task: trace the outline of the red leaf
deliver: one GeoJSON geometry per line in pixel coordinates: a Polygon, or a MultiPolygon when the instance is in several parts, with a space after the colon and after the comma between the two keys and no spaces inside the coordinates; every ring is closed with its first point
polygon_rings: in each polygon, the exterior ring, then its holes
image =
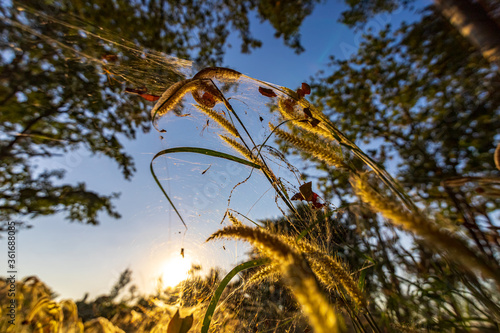
{"type": "Polygon", "coordinates": [[[288,112],[293,112],[294,106],[296,105],[296,101],[292,99],[285,99],[284,102],[284,106],[288,112]]]}
{"type": "Polygon", "coordinates": [[[132,94],[138,95],[145,99],[149,101],[156,101],[161,97],[155,95],[147,94],[147,89],[145,88],[135,89],[131,88],[127,88],[126,87],[125,92],[132,94]]]}
{"type": "Polygon", "coordinates": [[[303,98],[305,95],[301,88],[297,89],[296,91],[299,97],[299,99],[303,98]]]}
{"type": "Polygon", "coordinates": [[[149,101],[156,101],[161,97],[159,96],[148,94],[147,94],[143,93],[145,94],[140,94],[138,95],[145,99],[149,101]]]}
{"type": "Polygon", "coordinates": [[[304,108],[303,111],[306,115],[307,118],[313,118],[312,114],[309,108],[304,108]]]}
{"type": "Polygon", "coordinates": [[[301,194],[302,194],[306,201],[311,201],[313,198],[312,186],[312,182],[309,182],[302,185],[301,185],[299,189],[301,194]]]}
{"type": "Polygon", "coordinates": [[[301,193],[297,193],[293,196],[292,196],[291,200],[295,201],[300,200],[305,200],[301,193]]]}
{"type": "Polygon", "coordinates": [[[208,92],[205,92],[202,97],[203,103],[203,105],[207,107],[212,108],[215,106],[216,102],[216,100],[214,96],[208,92]]]}
{"type": "Polygon", "coordinates": [[[277,97],[276,93],[271,89],[260,87],[259,88],[259,92],[263,95],[267,97],[273,98],[271,97],[277,97]]]}
{"type": "Polygon", "coordinates": [[[305,113],[306,117],[307,120],[308,118],[310,125],[311,123],[312,127],[316,127],[320,122],[321,121],[313,117],[311,112],[309,108],[304,108],[303,111],[305,113]]]}
{"type": "Polygon", "coordinates": [[[308,84],[304,83],[302,83],[302,87],[298,89],[296,91],[299,96],[299,98],[303,98],[306,95],[310,94],[310,86],[308,84]]]}
{"type": "Polygon", "coordinates": [[[299,191],[300,189],[300,193],[297,193],[293,196],[292,196],[291,200],[304,200],[309,202],[312,203],[313,207],[317,209],[324,207],[323,203],[319,202],[320,197],[314,192],[312,190],[312,182],[308,182],[300,186],[299,191]]]}
{"type": "Polygon", "coordinates": [[[305,96],[306,95],[307,95],[311,93],[311,91],[310,86],[306,83],[302,83],[302,85],[301,89],[305,96]]]}
{"type": "Polygon", "coordinates": [[[313,198],[310,202],[312,203],[314,208],[318,209],[323,207],[326,206],[322,203],[317,200],[319,200],[319,196],[315,193],[313,191],[313,198]]]}
{"type": "Polygon", "coordinates": [[[310,123],[312,127],[316,127],[320,122],[321,121],[313,117],[310,122],[310,123]]]}

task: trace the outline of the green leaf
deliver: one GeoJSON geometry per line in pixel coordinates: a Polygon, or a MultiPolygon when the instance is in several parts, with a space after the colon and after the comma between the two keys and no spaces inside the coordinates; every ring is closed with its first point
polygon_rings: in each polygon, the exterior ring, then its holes
{"type": "Polygon", "coordinates": [[[234,276],[240,272],[249,268],[256,267],[269,263],[269,259],[263,258],[264,259],[253,260],[243,263],[237,266],[230,271],[224,278],[220,283],[214,294],[208,307],[205,315],[201,331],[201,333],[208,333],[209,328],[210,324],[212,318],[218,302],[225,288],[234,276]]]}
{"type": "Polygon", "coordinates": [[[181,153],[185,152],[194,153],[212,156],[226,159],[242,164],[250,166],[254,168],[260,169],[260,166],[256,164],[238,157],[228,154],[204,148],[188,147],[179,147],[175,148],[171,148],[163,150],[157,153],[153,158],[150,164],[150,170],[153,177],[155,181],[171,205],[183,224],[187,229],[187,226],[182,217],[166,192],[159,181],[154,171],[153,164],[154,161],[157,157],[171,153],[181,153]]]}

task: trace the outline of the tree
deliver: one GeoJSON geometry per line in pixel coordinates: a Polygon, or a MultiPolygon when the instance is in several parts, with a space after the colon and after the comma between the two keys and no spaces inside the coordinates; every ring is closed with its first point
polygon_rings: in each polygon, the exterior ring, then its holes
{"type": "MultiPolygon", "coordinates": [[[[375,214],[362,205],[353,204],[334,211],[324,211],[301,205],[296,208],[300,214],[263,221],[265,226],[277,234],[284,234],[297,237],[290,223],[300,230],[308,230],[304,238],[322,249],[333,257],[341,260],[362,287],[364,296],[369,300],[368,310],[383,331],[393,332],[410,331],[410,326],[416,330],[447,331],[454,329],[460,330],[469,327],[469,318],[475,316],[485,318],[481,326],[485,331],[496,324],[500,315],[500,308],[496,303],[496,298],[482,283],[447,260],[436,255],[424,244],[417,241],[409,247],[402,243],[401,234],[388,225],[379,220],[375,214]],[[470,293],[465,294],[465,288],[470,293]]],[[[345,306],[340,289],[324,289],[325,294],[329,295],[331,303],[336,304],[341,308],[345,306]]],[[[259,288],[264,289],[280,283],[272,281],[259,281],[259,288]]],[[[345,322],[349,324],[348,315],[345,322]]]]}
{"type": "MultiPolygon", "coordinates": [[[[500,31],[500,8],[497,1],[492,0],[434,0],[435,7],[443,17],[447,19],[451,25],[453,25],[461,35],[467,39],[470,43],[480,50],[485,59],[498,66],[500,65],[500,31]]],[[[415,0],[393,1],[395,0],[383,0],[381,1],[345,1],[349,6],[349,10],[343,12],[340,21],[352,27],[358,27],[366,22],[375,15],[386,12],[390,13],[402,7],[409,7],[415,0]]]]}
{"type": "MultiPolygon", "coordinates": [[[[498,270],[500,258],[498,223],[494,216],[499,208],[498,191],[499,180],[493,157],[500,123],[500,99],[496,92],[500,81],[495,67],[432,6],[422,13],[421,19],[410,25],[404,24],[397,30],[387,27],[376,35],[367,35],[357,54],[347,60],[332,59],[328,70],[317,74],[312,85],[314,105],[319,107],[345,135],[354,141],[370,144],[368,151],[377,162],[394,172],[406,191],[444,227],[468,237],[468,241],[498,270]]],[[[419,323],[416,327],[439,330],[463,329],[471,326],[465,304],[480,304],[486,310],[487,326],[496,325],[500,313],[497,305],[488,301],[498,294],[485,288],[486,284],[433,252],[417,239],[410,242],[406,236],[380,219],[354,198],[345,172],[331,167],[291,146],[285,146],[288,152],[307,158],[308,177],[317,179],[326,199],[341,207],[331,219],[319,213],[295,219],[289,216],[292,224],[301,223],[299,230],[310,230],[307,236],[320,243],[333,255],[340,255],[355,271],[363,268],[360,257],[372,263],[364,275],[368,297],[379,300],[370,311],[391,323],[419,323]],[[470,292],[471,298],[466,297],[463,290],[470,292]]],[[[354,2],[366,5],[366,20],[381,9],[370,2],[354,2]]],[[[287,233],[287,219],[268,222],[287,233]]],[[[352,160],[357,171],[364,166],[346,150],[346,160],[352,160]]]]}
{"type": "Polygon", "coordinates": [[[412,4],[416,0],[405,0],[401,1],[395,0],[366,1],[358,0],[353,1],[345,0],[344,2],[348,5],[348,9],[340,14],[339,22],[343,23],[350,27],[359,27],[363,24],[367,23],[371,18],[378,14],[385,13],[390,13],[402,7],[405,8],[412,4]]]}
{"type": "Polygon", "coordinates": [[[302,21],[311,11],[314,1],[281,3],[272,1],[180,1],[154,0],[137,2],[123,1],[54,1],[50,7],[39,1],[27,1],[1,5],[0,48],[2,52],[0,78],[0,155],[2,162],[0,169],[0,223],[16,218],[44,216],[62,212],[69,220],[97,224],[99,211],[116,218],[120,216],[112,204],[118,194],[102,195],[90,190],[82,183],[74,185],[63,183],[64,170],[40,170],[35,163],[35,158],[50,158],[78,149],[87,149],[93,154],[104,155],[116,161],[125,178],[130,179],[135,169],[132,159],[123,149],[123,138],[134,139],[138,130],[149,131],[149,120],[145,102],[123,92],[125,88],[147,89],[149,94],[160,94],[173,82],[181,78],[182,73],[177,70],[180,65],[167,58],[164,54],[195,60],[198,66],[210,66],[221,62],[230,31],[238,32],[242,41],[241,50],[246,53],[262,44],[250,35],[248,14],[255,9],[262,20],[270,20],[286,44],[301,52],[298,29],[302,21]]]}
{"type": "MultiPolygon", "coordinates": [[[[369,36],[356,55],[350,60],[331,60],[332,74],[317,75],[315,100],[348,137],[354,140],[369,141],[373,139],[384,140],[372,152],[379,162],[388,166],[398,162],[398,178],[407,189],[429,205],[437,205],[449,219],[461,221],[480,247],[492,257],[495,251],[491,247],[498,247],[497,241],[489,242],[480,230],[492,235],[496,232],[490,213],[498,208],[498,200],[481,196],[482,188],[476,183],[476,188],[459,187],[451,188],[444,181],[464,176],[494,177],[499,173],[494,166],[493,158],[496,129],[500,125],[499,114],[500,100],[496,91],[499,78],[488,62],[435,11],[429,8],[422,20],[412,25],[404,25],[392,36],[389,27],[376,36],[369,36]]],[[[331,176],[321,179],[326,189],[338,188],[342,178],[338,179],[335,171],[328,171],[331,176]]]]}
{"type": "Polygon", "coordinates": [[[475,2],[464,0],[436,0],[436,4],[443,16],[447,18],[463,36],[467,38],[470,42],[480,50],[485,59],[500,66],[500,26],[495,22],[493,18],[488,15],[486,8],[475,2]]]}

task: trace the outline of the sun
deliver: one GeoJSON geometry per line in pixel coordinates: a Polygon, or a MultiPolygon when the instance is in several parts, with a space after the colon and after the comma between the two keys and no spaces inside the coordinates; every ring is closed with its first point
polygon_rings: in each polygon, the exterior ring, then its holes
{"type": "Polygon", "coordinates": [[[187,253],[184,257],[178,254],[167,259],[163,265],[161,272],[161,276],[163,284],[163,287],[175,287],[181,282],[188,278],[188,273],[192,265],[192,261],[187,253]]]}

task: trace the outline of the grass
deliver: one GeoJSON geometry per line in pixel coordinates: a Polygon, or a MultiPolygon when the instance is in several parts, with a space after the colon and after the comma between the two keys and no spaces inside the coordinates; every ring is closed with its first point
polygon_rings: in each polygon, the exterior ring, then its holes
{"type": "MultiPolygon", "coordinates": [[[[400,185],[381,167],[337,129],[324,115],[319,112],[298,92],[257,80],[227,69],[209,68],[166,91],[161,100],[152,111],[153,118],[173,110],[186,94],[190,92],[198,103],[197,108],[220,126],[224,133],[220,138],[264,174],[292,215],[298,216],[285,185],[270,169],[261,151],[264,144],[257,145],[244,124],[216,82],[229,82],[237,85],[239,80],[246,80],[254,84],[249,87],[258,87],[261,94],[271,99],[271,104],[276,103],[281,119],[278,125],[270,124],[271,134],[292,145],[296,150],[300,150],[346,174],[351,180],[354,191],[362,201],[367,203],[374,213],[378,213],[396,226],[412,233],[438,255],[481,280],[483,275],[500,287],[500,272],[497,266],[489,262],[470,247],[468,240],[461,235],[445,231],[423,214],[400,185]],[[365,167],[355,167],[351,161],[345,160],[340,146],[363,163],[365,167]],[[219,103],[226,108],[227,119],[212,109],[219,103]],[[210,95],[211,106],[198,97],[210,95]],[[286,123],[293,131],[289,132],[278,127],[286,123]],[[368,181],[368,174],[374,176],[368,181]]],[[[374,331],[380,331],[379,325],[370,314],[367,300],[343,263],[337,260],[335,253],[329,253],[320,249],[318,240],[296,242],[297,237],[303,237],[307,229],[300,230],[293,224],[294,236],[275,235],[262,228],[250,228],[243,225],[237,225],[232,227],[227,227],[213,234],[209,240],[223,237],[246,240],[258,248],[260,256],[271,259],[269,264],[258,270],[250,280],[253,283],[278,276],[286,283],[298,301],[316,332],[331,331],[340,328],[338,311],[321,293],[316,281],[320,281],[327,291],[336,290],[356,330],[364,331],[368,328],[374,331]],[[312,291],[314,301],[301,292],[305,287],[312,291]]],[[[385,323],[390,327],[396,327],[410,323],[385,323]]],[[[207,317],[213,315],[209,310],[204,322],[208,324],[207,317]]]]}
{"type": "MultiPolygon", "coordinates": [[[[174,290],[160,291],[153,297],[135,299],[135,303],[98,299],[92,303],[67,301],[55,302],[46,286],[34,278],[18,284],[24,301],[19,304],[19,321],[28,323],[33,331],[91,331],[94,326],[105,332],[121,326],[135,331],[202,332],[229,332],[255,330],[262,332],[302,332],[307,330],[317,332],[372,332],[472,330],[498,331],[500,319],[499,297],[500,273],[498,263],[482,257],[466,235],[446,226],[453,225],[456,221],[445,221],[419,209],[405,190],[380,166],[344,135],[322,114],[304,98],[304,91],[294,91],[249,77],[226,68],[206,68],[193,77],[174,84],[165,91],[151,112],[155,127],[159,129],[158,120],[181,106],[191,96],[196,103],[193,108],[218,126],[220,143],[228,146],[240,157],[217,150],[198,147],[181,147],[165,149],[157,153],[151,162],[151,174],[183,224],[189,227],[172,201],[156,175],[153,164],[158,158],[175,153],[191,153],[215,157],[252,168],[252,172],[261,172],[275,192],[283,216],[279,219],[247,226],[228,211],[227,216],[231,224],[213,233],[207,240],[230,239],[246,241],[253,246],[252,259],[237,266],[221,279],[214,270],[207,278],[195,277],[194,268],[190,279],[174,290]],[[294,192],[289,182],[271,167],[271,161],[265,153],[268,141],[279,140],[335,169],[343,178],[350,179],[353,193],[360,199],[344,207],[333,209],[312,199],[314,192],[300,193],[311,205],[295,205],[292,200],[294,192]],[[266,101],[272,114],[268,132],[261,143],[255,138],[238,109],[232,105],[234,99],[226,97],[227,90],[243,87],[243,94],[249,94],[249,100],[266,101]],[[400,243],[404,231],[414,237],[411,246],[400,243]],[[181,315],[163,303],[173,303],[191,315],[181,315]],[[84,308],[101,309],[82,320],[84,308]]],[[[484,179],[476,177],[490,196],[496,196],[495,187],[489,188],[484,179]]],[[[5,293],[6,282],[2,281],[0,292],[5,293]]],[[[9,331],[3,320],[0,329],[9,331]]],[[[462,180],[458,179],[448,185],[455,186],[462,180]]],[[[297,186],[302,186],[303,181],[299,178],[297,186]]]]}

